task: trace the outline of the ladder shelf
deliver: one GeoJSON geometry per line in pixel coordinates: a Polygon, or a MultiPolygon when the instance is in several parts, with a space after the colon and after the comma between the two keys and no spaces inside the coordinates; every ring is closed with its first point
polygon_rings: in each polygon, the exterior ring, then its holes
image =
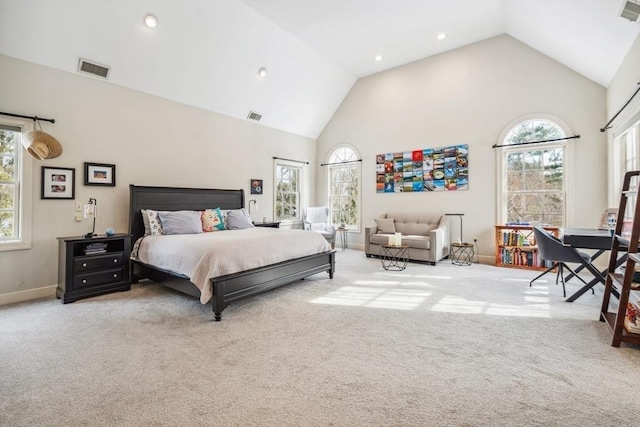
{"type": "Polygon", "coordinates": [[[630,191],[631,188],[637,188],[640,177],[640,171],[630,171],[625,174],[619,206],[615,232],[613,238],[611,253],[600,315],[600,320],[606,323],[612,332],[612,346],[617,347],[623,342],[640,345],[640,301],[640,288],[633,282],[636,264],[640,264],[640,255],[637,250],[640,237],[640,199],[635,191],[630,191]],[[625,215],[632,206],[633,210],[630,234],[628,229],[623,230],[625,215]],[[616,262],[620,256],[627,256],[623,273],[616,272],[616,262]]]}

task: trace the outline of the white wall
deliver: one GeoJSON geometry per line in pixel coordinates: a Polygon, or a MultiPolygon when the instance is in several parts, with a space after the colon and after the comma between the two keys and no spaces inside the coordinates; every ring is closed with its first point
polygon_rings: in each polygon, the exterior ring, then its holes
{"type": "MultiPolygon", "coordinates": [[[[581,139],[573,140],[573,184],[569,189],[574,199],[568,218],[570,227],[594,227],[606,205],[606,139],[599,131],[605,117],[605,88],[506,35],[491,39],[358,80],[318,139],[318,163],[326,161],[333,147],[343,143],[354,145],[362,156],[362,219],[365,226],[374,224],[372,220],[388,210],[458,212],[464,213],[464,237],[467,241],[477,236],[481,254],[488,263],[494,257],[493,228],[496,222],[496,154],[492,146],[506,126],[515,119],[532,113],[547,113],[564,120],[581,139]],[[375,193],[375,154],[451,145],[469,144],[469,190],[457,192],[380,194],[375,193]]],[[[327,203],[326,171],[320,170],[318,174],[318,203],[327,203]]],[[[362,244],[362,234],[349,236],[351,242],[362,244]]],[[[457,230],[458,224],[456,217],[452,222],[453,229],[457,230]]]]}
{"type": "Polygon", "coordinates": [[[129,184],[144,185],[245,189],[245,202],[252,198],[259,199],[260,211],[253,216],[273,218],[273,156],[310,161],[304,183],[310,199],[302,202],[310,205],[315,187],[315,160],[316,146],[313,140],[163,99],[94,79],[41,66],[0,55],[0,111],[56,119],[55,124],[43,123],[43,130],[52,134],[63,144],[64,152],[61,157],[40,162],[34,160],[33,181],[33,244],[30,250],[0,252],[0,295],[54,285],[57,281],[57,237],[82,235],[91,229],[90,220],[75,223],[74,200],[40,200],[41,165],[76,168],[76,200],[84,202],[92,197],[97,199],[99,214],[96,228],[101,234],[109,226],[126,233],[128,225],[129,184]],[[116,164],[117,187],[83,186],[83,165],[85,161],[116,164]],[[249,195],[250,178],[264,179],[264,195],[249,195]]]}
{"type": "MultiPolygon", "coordinates": [[[[623,107],[637,88],[640,81],[640,34],[628,52],[609,85],[606,94],[607,120],[602,123],[601,128],[623,107]]],[[[620,151],[620,147],[615,147],[613,143],[614,137],[627,129],[629,124],[636,121],[640,118],[640,92],[622,111],[611,124],[611,129],[606,132],[609,144],[609,193],[608,198],[610,207],[617,207],[619,203],[619,190],[622,180],[622,176],[616,176],[617,170],[614,166],[615,159],[620,151]]]]}
{"type": "MultiPolygon", "coordinates": [[[[607,119],[610,119],[624,104],[634,92],[640,82],[640,35],[639,35],[628,52],[609,85],[606,94],[607,119]]],[[[640,94],[633,99],[636,105],[640,94]]]]}

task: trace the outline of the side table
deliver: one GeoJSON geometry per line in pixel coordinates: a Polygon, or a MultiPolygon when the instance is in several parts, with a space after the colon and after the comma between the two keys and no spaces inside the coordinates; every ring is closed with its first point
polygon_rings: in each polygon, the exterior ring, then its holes
{"type": "Polygon", "coordinates": [[[450,255],[452,264],[459,265],[471,265],[474,253],[473,244],[467,243],[452,243],[451,246],[450,255]]]}
{"type": "Polygon", "coordinates": [[[405,269],[408,263],[409,257],[409,245],[381,245],[379,251],[379,256],[382,266],[386,270],[397,271],[401,271],[405,269]]]}
{"type": "Polygon", "coordinates": [[[339,227],[335,230],[339,233],[340,237],[341,247],[343,251],[348,247],[348,239],[347,228],[343,227],[339,227]]]}
{"type": "Polygon", "coordinates": [[[120,291],[129,291],[131,286],[129,263],[129,257],[131,250],[131,234],[117,234],[113,236],[97,236],[92,238],[76,237],[58,237],[58,284],[55,295],[65,304],[84,298],[120,291]]]}

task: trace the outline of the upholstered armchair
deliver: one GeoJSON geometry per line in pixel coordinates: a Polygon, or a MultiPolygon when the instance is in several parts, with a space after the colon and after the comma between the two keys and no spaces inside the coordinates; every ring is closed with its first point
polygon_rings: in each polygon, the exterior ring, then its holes
{"type": "Polygon", "coordinates": [[[303,220],[305,229],[317,232],[323,235],[327,241],[331,244],[332,250],[335,246],[336,228],[330,223],[329,212],[329,207],[307,207],[303,209],[303,220]]]}

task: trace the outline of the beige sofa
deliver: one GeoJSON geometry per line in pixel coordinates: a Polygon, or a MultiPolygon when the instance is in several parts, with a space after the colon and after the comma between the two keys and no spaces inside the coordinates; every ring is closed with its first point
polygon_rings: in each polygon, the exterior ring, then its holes
{"type": "Polygon", "coordinates": [[[376,220],[376,227],[365,227],[365,253],[367,257],[378,256],[381,245],[388,244],[389,236],[397,232],[402,234],[402,244],[409,246],[410,259],[416,261],[423,261],[433,264],[449,255],[450,245],[450,235],[447,215],[428,213],[386,213],[376,220]]]}

